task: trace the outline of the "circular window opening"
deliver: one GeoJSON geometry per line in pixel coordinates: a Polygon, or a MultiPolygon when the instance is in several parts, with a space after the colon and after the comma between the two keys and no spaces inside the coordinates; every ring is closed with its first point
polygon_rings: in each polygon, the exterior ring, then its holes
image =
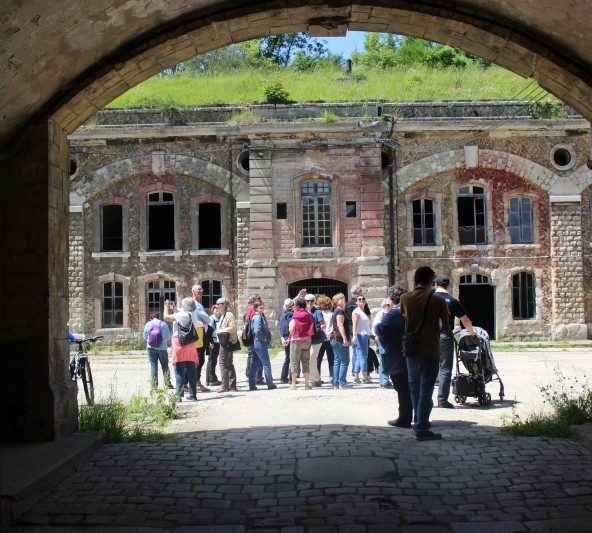
{"type": "Polygon", "coordinates": [[[388,152],[384,151],[382,151],[381,154],[381,166],[383,170],[387,169],[389,165],[389,156],[388,152]]]}
{"type": "Polygon", "coordinates": [[[78,170],[78,162],[75,158],[71,158],[69,164],[69,177],[72,179],[76,174],[78,170]]]}
{"type": "Polygon", "coordinates": [[[244,151],[239,155],[238,160],[238,164],[241,170],[246,173],[248,174],[250,169],[249,155],[249,151],[244,151]]]}
{"type": "Polygon", "coordinates": [[[553,147],[551,151],[551,162],[556,169],[561,170],[567,170],[573,167],[575,163],[575,154],[573,149],[571,146],[563,145],[558,145],[553,147]]]}

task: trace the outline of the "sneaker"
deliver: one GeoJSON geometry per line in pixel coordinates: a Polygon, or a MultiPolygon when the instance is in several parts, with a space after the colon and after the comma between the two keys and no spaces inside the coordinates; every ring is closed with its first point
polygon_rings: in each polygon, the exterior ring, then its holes
{"type": "Polygon", "coordinates": [[[353,381],[353,383],[357,384],[361,384],[361,380],[357,377],[354,377],[352,381],[353,381]]]}
{"type": "Polygon", "coordinates": [[[171,382],[169,382],[166,384],[166,388],[169,389],[173,389],[175,388],[171,382]]]}
{"type": "Polygon", "coordinates": [[[441,400],[443,401],[438,401],[438,405],[437,403],[438,408],[442,408],[453,409],[456,407],[453,404],[446,400],[441,400]]]}
{"type": "Polygon", "coordinates": [[[407,423],[403,422],[398,419],[397,419],[387,421],[388,426],[403,428],[411,428],[411,423],[407,423]]]}
{"type": "Polygon", "coordinates": [[[353,384],[349,383],[344,383],[346,384],[340,384],[339,387],[341,389],[351,389],[353,388],[353,384]]]}
{"type": "Polygon", "coordinates": [[[433,432],[428,430],[424,431],[419,431],[415,436],[416,440],[421,441],[441,440],[442,438],[442,434],[433,432]]]}
{"type": "Polygon", "coordinates": [[[249,390],[251,391],[255,391],[259,389],[255,386],[253,386],[251,387],[250,385],[249,390]]]}
{"type": "Polygon", "coordinates": [[[268,390],[273,390],[278,388],[277,385],[273,384],[270,386],[268,386],[268,390]]]}
{"type": "Polygon", "coordinates": [[[209,386],[213,386],[213,387],[217,386],[221,386],[221,381],[217,380],[215,381],[213,381],[206,384],[209,386]]]}
{"type": "Polygon", "coordinates": [[[323,383],[323,382],[319,380],[319,381],[316,382],[312,385],[315,387],[322,387],[323,383]]]}
{"type": "Polygon", "coordinates": [[[186,397],[185,400],[189,402],[196,402],[197,400],[197,398],[195,397],[186,397]]]}
{"type": "Polygon", "coordinates": [[[282,379],[281,382],[283,384],[288,384],[291,382],[287,379],[282,379]]]}
{"type": "Polygon", "coordinates": [[[229,389],[222,387],[221,387],[215,391],[218,393],[222,393],[229,392],[229,389]]]}
{"type": "Polygon", "coordinates": [[[362,383],[367,384],[371,384],[373,383],[372,378],[368,377],[361,379],[361,381],[362,383]]]}

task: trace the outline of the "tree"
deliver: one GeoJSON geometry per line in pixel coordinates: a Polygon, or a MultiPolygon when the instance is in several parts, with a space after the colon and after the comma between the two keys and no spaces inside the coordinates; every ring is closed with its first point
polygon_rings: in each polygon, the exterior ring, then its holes
{"type": "Polygon", "coordinates": [[[310,38],[306,32],[299,32],[301,33],[276,35],[264,38],[258,40],[258,49],[256,52],[259,57],[269,59],[282,68],[289,66],[295,54],[300,53],[316,58],[320,58],[328,54],[328,50],[326,46],[326,42],[316,39],[310,38]]]}

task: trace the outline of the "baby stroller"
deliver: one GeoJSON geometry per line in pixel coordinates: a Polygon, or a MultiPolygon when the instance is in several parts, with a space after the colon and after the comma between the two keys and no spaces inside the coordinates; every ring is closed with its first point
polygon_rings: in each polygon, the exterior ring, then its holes
{"type": "Polygon", "coordinates": [[[465,329],[461,330],[455,334],[456,368],[456,376],[451,380],[455,403],[465,404],[467,397],[477,398],[480,405],[485,406],[491,404],[491,394],[486,391],[486,385],[493,381],[498,381],[500,386],[499,393],[500,402],[504,397],[504,386],[496,368],[494,358],[491,351],[489,335],[483,328],[474,327],[476,336],[469,335],[465,329]],[[467,369],[468,374],[460,372],[460,362],[467,369]]]}

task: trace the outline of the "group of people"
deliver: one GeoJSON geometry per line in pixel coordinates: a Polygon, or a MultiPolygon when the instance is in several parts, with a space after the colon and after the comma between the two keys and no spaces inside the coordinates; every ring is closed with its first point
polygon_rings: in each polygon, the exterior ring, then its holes
{"type": "MultiPolygon", "coordinates": [[[[330,297],[310,294],[304,289],[293,299],[285,299],[279,323],[279,333],[285,353],[280,380],[296,390],[299,379],[303,379],[304,390],[322,386],[321,365],[326,353],[333,389],[344,390],[358,384],[372,383],[369,373],[370,338],[376,339],[380,362],[378,366],[380,387],[395,389],[398,399],[398,418],[388,421],[390,426],[413,429],[418,440],[432,440],[441,438],[440,434],[431,431],[429,418],[433,406],[432,393],[439,372],[438,407],[455,408],[448,400],[454,359],[454,343],[452,331],[457,316],[470,335],[474,335],[473,326],[460,302],[448,293],[449,278],[437,277],[429,266],[416,269],[413,290],[409,292],[399,284],[390,288],[373,320],[361,287],[353,286],[349,301],[342,292],[330,297]],[[403,349],[404,335],[413,332],[417,340],[405,354],[403,349]],[[347,380],[350,361],[352,365],[352,383],[347,380]]],[[[233,361],[233,352],[240,347],[235,316],[229,309],[227,298],[219,298],[208,316],[201,302],[203,288],[197,283],[192,289],[192,297],[184,298],[177,310],[171,302],[165,302],[164,321],[173,322],[172,336],[167,325],[152,313],[144,329],[153,386],[158,386],[157,365],[160,360],[163,376],[169,376],[167,346],[170,337],[175,378],[175,390],[179,400],[195,401],[197,391],[209,392],[208,386],[218,386],[217,393],[237,390],[236,372],[233,361]],[[182,345],[179,341],[179,331],[192,326],[198,333],[196,342],[182,345]],[[207,354],[209,359],[206,369],[206,385],[202,385],[201,376],[207,354]],[[220,368],[220,381],[216,375],[218,361],[220,368]]],[[[244,317],[243,342],[249,347],[246,371],[250,390],[257,390],[257,385],[266,385],[268,389],[277,389],[272,373],[269,351],[272,336],[261,297],[254,295],[249,297],[244,317]]],[[[165,384],[173,389],[169,379],[165,384]]]]}

